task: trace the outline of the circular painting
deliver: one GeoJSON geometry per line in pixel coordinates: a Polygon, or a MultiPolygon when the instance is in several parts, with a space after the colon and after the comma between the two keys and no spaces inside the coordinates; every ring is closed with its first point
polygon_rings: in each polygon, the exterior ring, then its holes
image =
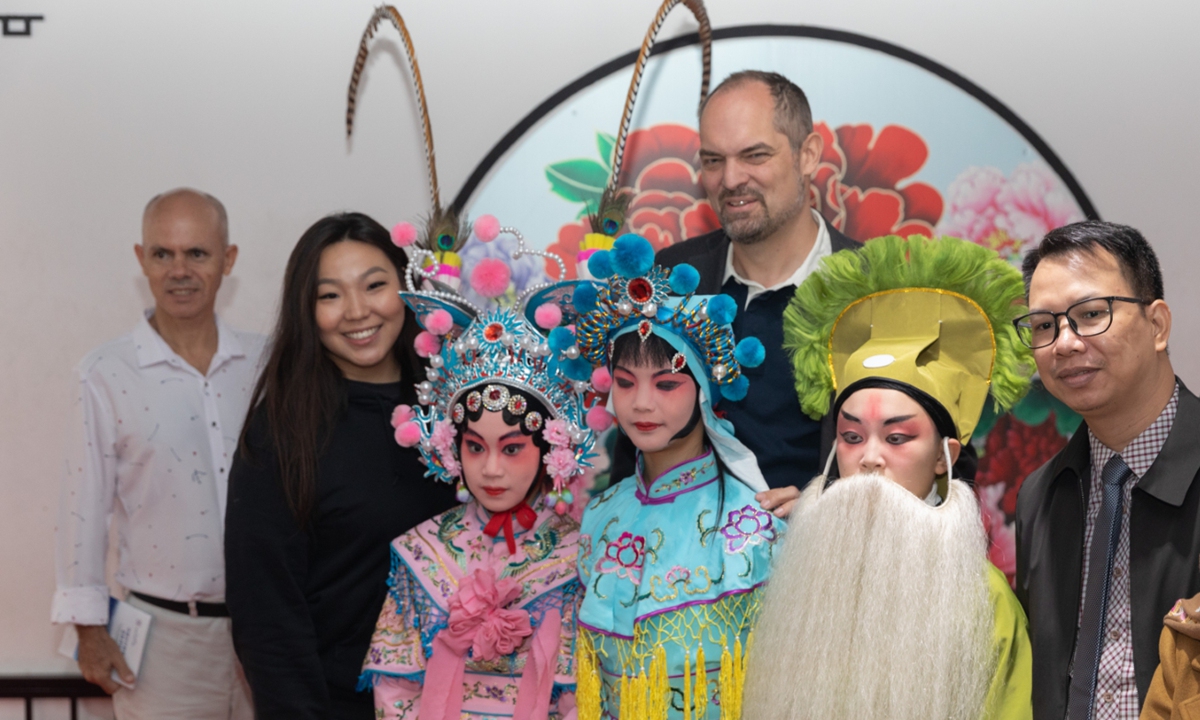
{"type": "MultiPolygon", "coordinates": [[[[812,203],[832,225],[857,241],[888,234],[953,235],[991,248],[1016,265],[1047,230],[1096,214],[1082,189],[1049,147],[1003,104],[949,69],[899,47],[854,34],[811,27],[749,26],[714,31],[713,81],[745,68],[779,71],[805,89],[826,148],[813,186],[812,203]]],[[[478,166],[454,203],[473,217],[488,213],[521,230],[530,246],[558,254],[571,278],[587,224],[609,176],[611,152],[636,52],[605,64],[562,89],[522,120],[478,166]]],[[[701,72],[700,50],[695,35],[659,43],[646,68],[627,146],[620,184],[632,189],[628,226],[659,248],[715,230],[719,224],[698,183],[697,105],[701,72]]],[[[991,560],[1011,578],[1015,571],[1013,523],[1017,490],[1025,477],[1061,448],[1080,418],[1037,386],[1009,415],[986,413],[973,440],[981,457],[975,483],[991,544],[991,560]]],[[[513,264],[514,292],[561,274],[558,263],[529,255],[513,262],[507,255],[515,241],[505,237],[488,245],[471,239],[460,254],[467,269],[484,256],[498,257],[513,264]]]]}

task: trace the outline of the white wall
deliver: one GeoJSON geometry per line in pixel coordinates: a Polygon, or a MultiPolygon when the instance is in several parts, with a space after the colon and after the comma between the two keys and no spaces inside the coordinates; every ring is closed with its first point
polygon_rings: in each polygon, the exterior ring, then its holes
{"type": "MultiPolygon", "coordinates": [[[[303,229],[322,214],[339,209],[362,209],[388,224],[422,213],[427,203],[417,124],[398,56],[372,54],[353,144],[343,139],[344,90],[371,2],[150,2],[95,3],[76,0],[12,0],[2,12],[42,13],[31,38],[0,38],[0,361],[0,672],[60,669],[48,618],[62,418],[66,411],[72,366],[90,347],[128,330],[148,298],[132,255],[142,206],[157,191],[184,184],[203,188],[226,201],[241,257],[219,303],[225,317],[241,327],[264,331],[269,327],[285,257],[303,229]]],[[[949,66],[995,95],[1038,131],[1077,176],[1103,217],[1141,228],[1161,254],[1176,322],[1172,357],[1184,378],[1200,384],[1199,246],[1193,229],[1199,165],[1200,53],[1191,34],[1200,23],[1200,4],[1193,2],[1124,2],[1089,0],[963,0],[798,2],[794,0],[709,0],[714,27],[756,23],[809,24],[849,30],[901,45],[949,66]]],[[[596,65],[637,47],[656,7],[654,0],[447,0],[402,4],[421,61],[435,130],[444,200],[449,200],[479,160],[511,126],[545,97],[596,65]]],[[[665,38],[695,28],[679,11],[662,31],[665,38]]]]}

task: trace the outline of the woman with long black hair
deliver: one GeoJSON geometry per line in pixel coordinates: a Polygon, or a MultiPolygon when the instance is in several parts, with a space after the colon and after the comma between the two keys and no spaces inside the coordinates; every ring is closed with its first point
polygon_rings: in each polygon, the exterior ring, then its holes
{"type": "Polygon", "coordinates": [[[321,219],[303,234],[289,258],[271,353],[256,389],[230,477],[225,533],[227,597],[236,649],[250,684],[258,718],[373,718],[372,693],[356,693],[356,683],[387,588],[390,540],[455,504],[453,488],[427,479],[417,450],[396,445],[390,421],[395,406],[415,403],[414,384],[423,378],[423,367],[413,348],[418,328],[398,294],[407,260],[384,227],[361,213],[343,213],[321,219]]]}

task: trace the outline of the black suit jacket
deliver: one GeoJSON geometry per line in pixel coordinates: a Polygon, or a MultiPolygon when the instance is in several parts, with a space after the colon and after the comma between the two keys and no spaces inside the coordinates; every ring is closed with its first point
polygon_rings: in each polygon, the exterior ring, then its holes
{"type": "MultiPolygon", "coordinates": [[[[722,228],[713,232],[664,248],[656,254],[656,263],[670,268],[685,262],[691,265],[699,272],[700,280],[696,294],[705,295],[719,294],[725,282],[726,263],[731,240],[722,228]]],[[[614,483],[633,474],[636,451],[632,444],[624,434],[618,430],[618,437],[611,465],[610,478],[614,483]]],[[[822,218],[830,236],[831,252],[860,248],[862,244],[847,237],[822,218]]],[[[822,422],[820,455],[822,467],[834,440],[835,427],[831,416],[827,415],[822,422]]]]}
{"type": "MultiPolygon", "coordinates": [[[[1088,430],[1083,423],[1063,450],[1026,479],[1018,494],[1016,525],[1017,566],[1016,593],[1028,616],[1033,655],[1033,704],[1035,720],[1060,720],[1066,713],[1080,602],[1085,517],[1091,474],[1088,430]]],[[[1130,515],[1130,569],[1132,642],[1139,703],[1143,703],[1159,660],[1158,645],[1163,618],[1177,599],[1190,597],[1200,591],[1200,445],[1200,401],[1179,381],[1178,413],[1159,456],[1132,492],[1130,515]]]]}

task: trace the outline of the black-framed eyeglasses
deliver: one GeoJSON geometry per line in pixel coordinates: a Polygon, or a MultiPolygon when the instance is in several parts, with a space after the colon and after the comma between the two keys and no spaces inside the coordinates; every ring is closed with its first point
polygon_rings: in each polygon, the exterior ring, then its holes
{"type": "Polygon", "coordinates": [[[1109,296],[1082,300],[1069,306],[1065,312],[1053,312],[1043,311],[1031,313],[1015,319],[1013,323],[1022,342],[1032,349],[1039,349],[1052,345],[1060,334],[1060,318],[1066,317],[1072,331],[1079,337],[1090,337],[1102,334],[1110,328],[1112,323],[1112,305],[1114,301],[1126,302],[1144,305],[1145,301],[1133,297],[1109,296]]]}

